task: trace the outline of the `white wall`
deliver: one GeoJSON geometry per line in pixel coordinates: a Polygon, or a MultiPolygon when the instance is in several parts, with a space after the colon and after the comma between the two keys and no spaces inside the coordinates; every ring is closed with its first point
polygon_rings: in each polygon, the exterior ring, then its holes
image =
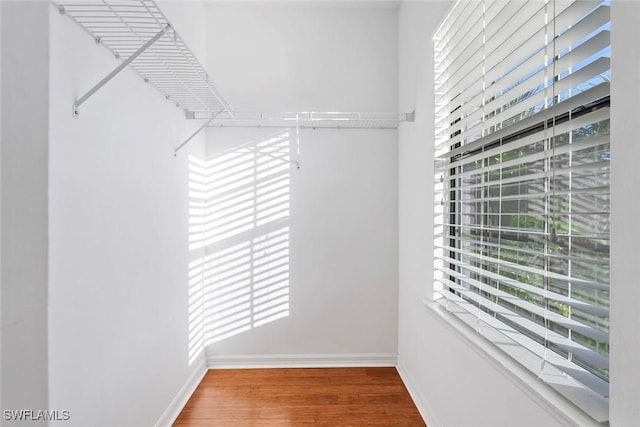
{"type": "Polygon", "coordinates": [[[623,427],[637,425],[640,419],[640,408],[637,398],[640,394],[640,372],[638,368],[638,354],[640,350],[640,317],[637,312],[640,305],[640,291],[637,268],[639,260],[637,246],[640,234],[637,224],[639,203],[638,191],[640,187],[637,160],[640,156],[637,127],[640,104],[637,94],[640,86],[640,52],[634,48],[640,41],[637,18],[640,14],[640,3],[629,1],[613,1],[612,6],[612,77],[611,96],[612,100],[611,121],[612,154],[611,167],[611,314],[610,423],[612,427],[623,427]]]}
{"type": "MultiPolygon", "coordinates": [[[[232,355],[243,356],[240,363],[318,363],[324,362],[346,363],[386,359],[395,360],[397,337],[397,132],[393,130],[302,130],[300,135],[302,163],[300,170],[292,169],[290,176],[290,244],[289,316],[210,345],[207,352],[214,366],[232,355]],[[260,356],[285,356],[267,361],[260,356]]],[[[297,111],[397,111],[397,10],[381,5],[323,5],[286,2],[208,3],[208,67],[222,92],[236,110],[276,112],[297,111]]],[[[232,145],[257,139],[277,130],[213,129],[208,132],[208,157],[232,145]]]]}
{"type": "MultiPolygon", "coordinates": [[[[49,84],[48,73],[49,47],[46,42],[49,29],[49,4],[35,2],[1,2],[2,20],[0,27],[2,34],[2,151],[1,155],[2,255],[2,305],[1,309],[2,367],[1,385],[4,409],[47,409],[47,306],[48,226],[47,216],[48,156],[48,98],[49,84]]],[[[25,422],[7,422],[2,425],[19,425],[25,422]]]]}
{"type": "Polygon", "coordinates": [[[432,269],[433,251],[433,192],[433,60],[432,35],[448,9],[450,2],[406,2],[401,5],[399,21],[400,93],[400,111],[416,109],[416,122],[401,125],[399,140],[399,277],[400,283],[399,306],[399,368],[429,426],[527,427],[558,426],[564,424],[536,403],[513,381],[449,328],[433,313],[429,312],[421,300],[428,297],[433,277],[432,269]]]}
{"type": "MultiPolygon", "coordinates": [[[[2,55],[3,50],[2,45],[2,32],[0,29],[0,178],[2,171],[2,55]]],[[[2,378],[2,338],[1,340],[3,326],[1,313],[2,311],[2,249],[0,244],[0,378],[2,378]]],[[[0,197],[0,243],[2,238],[2,205],[1,194],[0,197]]],[[[2,387],[0,383],[0,408],[4,407],[2,403],[2,387]]],[[[0,5],[0,22],[2,22],[2,8],[0,5]]],[[[1,181],[0,183],[0,192],[1,190],[1,181]]]]}
{"type": "MultiPolygon", "coordinates": [[[[118,62],[68,18],[52,10],[50,21],[50,80],[49,235],[50,239],[49,324],[49,407],[70,410],[69,426],[153,426],[198,365],[188,363],[187,288],[188,256],[188,186],[187,151],[173,157],[173,148],[194,130],[196,124],[187,122],[183,113],[129,69],[125,70],[83,104],[78,120],[71,117],[71,103],[117,66],[118,62]]],[[[203,153],[202,142],[193,141],[190,147],[193,152],[203,153]]],[[[186,4],[181,13],[189,14],[190,10],[186,4]]]]}
{"type": "Polygon", "coordinates": [[[251,1],[215,2],[207,2],[207,27],[208,69],[220,90],[236,110],[277,112],[294,111],[369,111],[395,112],[397,107],[397,12],[393,5],[377,2],[309,2],[275,1],[259,2],[251,1]]]}

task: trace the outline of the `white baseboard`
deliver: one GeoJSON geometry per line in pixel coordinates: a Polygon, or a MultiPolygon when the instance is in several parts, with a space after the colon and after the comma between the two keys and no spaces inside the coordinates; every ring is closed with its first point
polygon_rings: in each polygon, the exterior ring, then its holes
{"type": "Polygon", "coordinates": [[[333,367],[388,367],[395,366],[397,362],[397,354],[391,354],[292,354],[290,355],[256,355],[250,356],[244,355],[226,356],[207,355],[207,367],[210,369],[241,369],[264,368],[310,368],[333,367]]]}
{"type": "Polygon", "coordinates": [[[426,399],[424,399],[416,387],[412,379],[409,375],[403,368],[399,358],[396,368],[405,386],[424,421],[430,427],[437,427],[445,425],[435,416],[435,411],[431,408],[426,399]]]}
{"type": "Polygon", "coordinates": [[[192,373],[165,410],[156,423],[154,427],[170,427],[178,417],[180,413],[195,390],[205,375],[207,371],[206,361],[203,357],[194,367],[192,373]]]}

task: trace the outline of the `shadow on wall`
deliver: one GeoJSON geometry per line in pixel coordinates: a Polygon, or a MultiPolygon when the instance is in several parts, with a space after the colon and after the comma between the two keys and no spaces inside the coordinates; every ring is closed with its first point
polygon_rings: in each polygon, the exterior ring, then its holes
{"type": "Polygon", "coordinates": [[[289,315],[289,237],[291,149],[290,134],[286,131],[261,140],[243,144],[206,160],[190,156],[189,167],[190,204],[189,209],[189,245],[192,256],[189,266],[188,296],[189,300],[189,364],[193,363],[207,345],[233,336],[289,315]]]}

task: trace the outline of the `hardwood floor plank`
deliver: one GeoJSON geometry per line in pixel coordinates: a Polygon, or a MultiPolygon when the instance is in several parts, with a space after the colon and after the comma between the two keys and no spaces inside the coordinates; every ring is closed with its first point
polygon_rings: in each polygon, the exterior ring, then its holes
{"type": "Polygon", "coordinates": [[[211,370],[207,373],[175,422],[173,427],[235,427],[250,426],[267,427],[308,426],[321,427],[348,426],[399,427],[406,426],[417,427],[425,425],[398,374],[395,368],[324,368],[302,369],[283,369],[211,370]]]}

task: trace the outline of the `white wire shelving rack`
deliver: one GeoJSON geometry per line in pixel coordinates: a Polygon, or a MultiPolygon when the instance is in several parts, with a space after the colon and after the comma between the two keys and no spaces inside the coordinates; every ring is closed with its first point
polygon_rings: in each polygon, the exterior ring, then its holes
{"type": "Polygon", "coordinates": [[[217,90],[210,76],[175,30],[154,0],[51,0],[58,10],[81,26],[97,43],[102,45],[121,61],[118,66],[73,103],[73,115],[78,118],[81,105],[126,67],[130,67],[140,75],[144,81],[153,86],[168,100],[184,110],[186,118],[207,120],[201,127],[175,148],[174,155],[206,127],[285,128],[295,128],[299,140],[299,129],[397,129],[401,122],[414,120],[414,113],[312,112],[267,113],[261,112],[235,112],[217,90]]]}
{"type": "Polygon", "coordinates": [[[123,69],[128,66],[134,70],[148,83],[155,87],[165,98],[184,110],[187,115],[193,111],[210,111],[216,114],[223,112],[232,117],[230,106],[219,93],[207,72],[169,22],[154,0],[61,0],[53,2],[61,13],[68,16],[85,30],[98,43],[104,46],[118,58],[122,60],[121,64],[82,96],[76,99],[73,105],[73,113],[76,118],[79,114],[79,107],[90,97],[123,69]]]}

